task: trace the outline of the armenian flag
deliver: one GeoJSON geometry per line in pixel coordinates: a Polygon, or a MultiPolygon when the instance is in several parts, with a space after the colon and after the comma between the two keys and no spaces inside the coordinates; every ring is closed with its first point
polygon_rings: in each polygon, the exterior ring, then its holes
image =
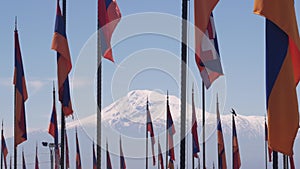
{"type": "Polygon", "coordinates": [[[111,43],[111,38],[114,31],[121,18],[121,14],[118,6],[115,0],[98,0],[98,22],[101,44],[101,53],[103,57],[113,62],[114,62],[114,59],[112,54],[111,43]]]}
{"type": "Polygon", "coordinates": [[[233,120],[232,121],[232,134],[233,132],[232,139],[232,145],[233,161],[233,169],[239,169],[241,166],[241,162],[240,158],[239,149],[237,135],[235,121],[234,115],[232,115],[233,120]]]}
{"type": "Polygon", "coordinates": [[[52,46],[51,48],[56,51],[57,51],[57,71],[58,81],[59,95],[59,99],[62,105],[64,114],[66,116],[72,115],[73,112],[72,107],[70,95],[69,80],[68,75],[70,72],[72,68],[71,58],[69,50],[67,38],[66,34],[64,21],[59,4],[59,0],[57,0],[56,20],[55,25],[55,30],[54,35],[52,41],[52,46]]]}
{"type": "Polygon", "coordinates": [[[300,77],[300,41],[293,0],[255,0],[254,7],[254,13],[262,16],[266,18],[266,98],[268,118],[268,144],[273,150],[290,156],[293,155],[293,149],[294,141],[298,131],[299,123],[298,100],[297,101],[296,87],[298,84],[300,77]]]}
{"type": "Polygon", "coordinates": [[[160,164],[160,168],[163,169],[164,169],[163,157],[161,148],[160,143],[158,138],[158,159],[160,164]]]}
{"type": "Polygon", "coordinates": [[[153,165],[155,165],[156,161],[155,162],[154,148],[155,140],[153,127],[151,115],[150,113],[148,99],[147,102],[146,109],[147,113],[147,132],[149,132],[151,137],[152,149],[153,165]]]}
{"type": "Polygon", "coordinates": [[[112,169],[112,166],[109,152],[108,147],[108,143],[106,143],[106,155],[107,165],[107,169],[112,169]]]}
{"type": "Polygon", "coordinates": [[[221,121],[219,109],[218,96],[217,98],[217,109],[216,107],[217,115],[217,132],[218,148],[218,163],[219,169],[227,169],[226,158],[225,150],[225,146],[223,136],[221,121]]]}
{"type": "Polygon", "coordinates": [[[169,99],[167,99],[167,129],[168,141],[169,149],[168,153],[172,162],[175,160],[174,146],[173,135],[174,135],[176,131],[175,132],[175,128],[172,117],[170,110],[169,103],[169,99]]]}
{"type": "Polygon", "coordinates": [[[8,153],[8,149],[7,148],[5,139],[3,129],[3,121],[2,124],[2,129],[1,136],[2,134],[1,139],[1,143],[2,149],[1,147],[2,152],[1,152],[3,156],[4,161],[4,165],[5,169],[7,169],[7,164],[6,160],[8,153]]]}
{"type": "Polygon", "coordinates": [[[198,139],[197,124],[196,113],[194,99],[194,88],[192,91],[192,127],[191,131],[192,135],[193,151],[193,157],[198,158],[198,154],[196,153],[200,152],[199,142],[198,139]]]}

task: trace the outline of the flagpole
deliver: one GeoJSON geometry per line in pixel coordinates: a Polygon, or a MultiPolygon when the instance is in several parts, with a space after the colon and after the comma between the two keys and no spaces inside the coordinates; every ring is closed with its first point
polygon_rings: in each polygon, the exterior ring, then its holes
{"type": "MultiPolygon", "coordinates": [[[[232,169],[234,169],[234,159],[235,161],[234,156],[234,151],[233,144],[234,146],[233,140],[233,136],[232,138],[232,169]]],[[[232,114],[232,135],[233,135],[233,131],[234,127],[233,129],[234,121],[234,114],[232,114]]]]}
{"type": "Polygon", "coordinates": [[[2,147],[3,143],[3,121],[2,119],[2,123],[1,136],[1,169],[3,169],[3,145],[2,147]]]}
{"type": "MultiPolygon", "coordinates": [[[[64,151],[65,145],[64,147],[65,142],[64,144],[65,130],[65,118],[63,110],[63,104],[61,104],[61,154],[60,161],[61,169],[64,169],[64,155],[65,155],[64,151]]],[[[63,10],[63,15],[65,30],[66,32],[66,0],[62,0],[63,4],[62,6],[63,10]]]]}
{"type": "Polygon", "coordinates": [[[182,0],[182,31],[181,50],[181,120],[180,143],[180,169],[185,169],[185,150],[186,142],[185,138],[186,128],[186,79],[187,59],[187,44],[186,46],[187,40],[187,24],[188,4],[188,0],[182,0]]]}
{"type": "Polygon", "coordinates": [[[166,159],[165,157],[166,161],[166,169],[168,168],[168,151],[169,153],[168,144],[168,133],[169,131],[167,123],[168,117],[167,113],[168,114],[167,110],[168,112],[168,107],[169,101],[168,90],[167,92],[167,98],[166,111],[167,109],[166,114],[166,159]]]}
{"type": "MultiPolygon", "coordinates": [[[[100,31],[100,25],[99,18],[97,18],[97,132],[97,155],[97,169],[101,169],[101,123],[102,117],[101,117],[102,99],[102,61],[101,50],[100,31]]],[[[98,1],[98,8],[97,8],[99,11],[99,0],[98,1]]]]}
{"type": "Polygon", "coordinates": [[[283,154],[283,169],[288,169],[288,160],[287,155],[283,154]]]}
{"type": "MultiPolygon", "coordinates": [[[[266,127],[265,130],[265,169],[269,168],[267,166],[268,161],[267,163],[268,160],[267,155],[267,150],[268,152],[267,148],[268,144],[267,146],[266,136],[267,138],[266,127]]],[[[264,121],[265,119],[265,125],[266,123],[266,115],[265,117],[264,121]]]]}
{"type": "MultiPolygon", "coordinates": [[[[16,137],[16,84],[14,87],[14,169],[17,169],[17,152],[16,137]]],[[[17,29],[17,15],[15,18],[15,30],[14,30],[16,33],[17,29]]]]}
{"type": "MultiPolygon", "coordinates": [[[[147,124],[148,126],[147,121],[148,123],[147,119],[148,115],[147,114],[146,121],[146,129],[145,127],[146,131],[146,158],[145,156],[146,160],[146,169],[148,169],[148,135],[147,126],[148,128],[147,124]]],[[[147,100],[147,104],[146,102],[147,106],[146,104],[147,107],[146,108],[147,110],[145,111],[148,111],[148,97],[147,100]]]]}
{"type": "Polygon", "coordinates": [[[273,169],[278,169],[278,152],[274,151],[273,152],[273,169]]]}
{"type": "Polygon", "coordinates": [[[205,150],[206,152],[205,145],[205,88],[204,81],[202,81],[202,126],[203,130],[202,134],[203,148],[203,169],[207,168],[204,166],[206,166],[205,161],[206,161],[205,158],[205,150]]]}

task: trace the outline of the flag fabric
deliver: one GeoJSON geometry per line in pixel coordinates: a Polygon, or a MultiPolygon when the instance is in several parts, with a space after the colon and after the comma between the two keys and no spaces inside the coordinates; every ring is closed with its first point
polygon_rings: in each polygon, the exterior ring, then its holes
{"type": "Polygon", "coordinates": [[[157,165],[160,165],[160,169],[164,169],[163,157],[161,148],[159,140],[158,141],[158,158],[159,164],[157,165]]]}
{"type": "Polygon", "coordinates": [[[289,156],[290,160],[290,167],[291,169],[295,169],[294,159],[293,156],[289,156]]]}
{"type": "Polygon", "coordinates": [[[120,137],[120,169],[126,169],[126,165],[124,156],[122,148],[122,144],[121,139],[120,137]]]}
{"type": "Polygon", "coordinates": [[[168,169],[169,168],[170,169],[174,169],[174,161],[171,159],[169,159],[168,169]]]}
{"type": "Polygon", "coordinates": [[[38,154],[38,147],[36,144],[36,150],[35,163],[35,169],[39,169],[39,165],[38,154]]]}
{"type": "Polygon", "coordinates": [[[80,153],[79,144],[77,130],[76,128],[76,169],[82,169],[81,162],[81,158],[80,153]]]}
{"type": "Polygon", "coordinates": [[[121,18],[121,14],[118,6],[116,2],[116,0],[98,0],[98,21],[100,34],[101,46],[101,53],[103,57],[113,62],[114,62],[114,59],[112,54],[111,43],[111,38],[114,31],[121,18]]]}
{"type": "Polygon", "coordinates": [[[151,139],[152,150],[153,164],[154,166],[156,162],[155,160],[154,149],[155,140],[153,127],[152,120],[149,108],[149,104],[147,100],[146,110],[147,108],[146,112],[147,110],[147,133],[146,133],[147,135],[149,131],[151,139]]]}
{"type": "Polygon", "coordinates": [[[218,163],[219,169],[227,169],[226,157],[225,150],[225,146],[223,136],[221,121],[219,109],[218,96],[217,98],[217,104],[216,108],[217,114],[217,132],[218,148],[218,163]]]}
{"type": "Polygon", "coordinates": [[[54,35],[52,41],[52,46],[51,48],[57,52],[57,71],[58,81],[59,95],[59,99],[62,105],[64,114],[66,116],[72,115],[73,112],[72,107],[70,95],[69,80],[68,75],[70,72],[72,68],[71,58],[69,50],[67,38],[66,34],[64,21],[59,4],[59,0],[57,0],[56,20],[55,25],[55,30],[54,35]]]}
{"type": "Polygon", "coordinates": [[[93,148],[92,146],[93,151],[92,149],[93,155],[93,169],[97,169],[97,162],[95,150],[94,143],[93,141],[93,148]]]}
{"type": "Polygon", "coordinates": [[[233,169],[239,169],[241,166],[241,162],[240,158],[239,149],[237,135],[235,122],[234,115],[232,115],[233,120],[232,125],[232,145],[233,161],[233,169]]]}
{"type": "MultiPolygon", "coordinates": [[[[2,147],[2,152],[1,152],[3,156],[4,164],[5,169],[7,169],[7,164],[6,159],[8,154],[8,150],[6,144],[5,138],[3,133],[3,129],[2,130],[2,138],[1,139],[2,143],[1,141],[2,147]]],[[[3,124],[2,127],[3,128],[3,124]]]]}
{"type": "Polygon", "coordinates": [[[199,142],[198,139],[197,124],[196,113],[194,99],[194,90],[193,88],[192,95],[192,130],[191,128],[192,139],[193,155],[193,157],[198,158],[198,154],[196,153],[200,152],[199,142]]]}
{"type": "Polygon", "coordinates": [[[55,147],[55,169],[57,169],[59,168],[59,164],[60,158],[59,152],[58,139],[59,139],[58,132],[57,115],[56,111],[55,96],[55,90],[53,90],[53,104],[51,117],[50,122],[48,129],[48,132],[52,137],[53,135],[55,147]]]}
{"type": "Polygon", "coordinates": [[[176,131],[175,132],[175,128],[172,117],[170,110],[169,104],[169,100],[167,98],[167,128],[168,142],[169,148],[168,155],[169,155],[171,160],[174,161],[175,159],[174,146],[173,135],[174,135],[176,131]]]}
{"type": "Polygon", "coordinates": [[[112,166],[109,152],[108,147],[108,143],[106,143],[106,158],[107,162],[106,160],[107,165],[107,169],[112,169],[112,166]]]}
{"type": "Polygon", "coordinates": [[[27,140],[26,118],[25,111],[25,101],[27,100],[28,96],[26,86],[24,71],[19,41],[18,35],[18,31],[16,30],[14,31],[15,43],[15,61],[14,76],[14,80],[13,84],[15,85],[15,135],[14,137],[16,146],[21,143],[27,140]]]}
{"type": "Polygon", "coordinates": [[[218,44],[216,31],[212,12],[214,8],[218,2],[218,0],[213,0],[209,1],[203,0],[196,0],[194,6],[194,12],[195,34],[195,57],[196,63],[201,75],[203,81],[207,89],[210,87],[214,80],[215,80],[221,75],[223,75],[223,72],[221,64],[220,59],[218,44]],[[205,40],[203,32],[208,37],[209,41],[205,40]]]}
{"type": "Polygon", "coordinates": [[[65,141],[66,153],[65,151],[66,155],[66,169],[70,168],[69,155],[69,150],[68,141],[67,132],[65,132],[65,141]]]}
{"type": "Polygon", "coordinates": [[[12,169],[12,157],[10,155],[10,169],[12,169]]]}
{"type": "MultiPolygon", "coordinates": [[[[266,121],[265,122],[265,141],[268,142],[268,129],[266,121]]],[[[271,150],[270,146],[268,146],[268,153],[269,159],[268,157],[270,163],[271,161],[272,163],[272,148],[271,150]]]]}
{"type": "Polygon", "coordinates": [[[26,164],[24,155],[24,151],[22,151],[22,165],[23,169],[26,169],[26,164]]]}
{"type": "Polygon", "coordinates": [[[294,142],[299,126],[299,120],[298,103],[296,91],[296,87],[300,78],[300,42],[293,0],[255,0],[254,9],[254,13],[266,17],[266,98],[268,117],[268,131],[269,136],[268,143],[272,150],[291,156],[293,153],[293,148],[294,142]]]}

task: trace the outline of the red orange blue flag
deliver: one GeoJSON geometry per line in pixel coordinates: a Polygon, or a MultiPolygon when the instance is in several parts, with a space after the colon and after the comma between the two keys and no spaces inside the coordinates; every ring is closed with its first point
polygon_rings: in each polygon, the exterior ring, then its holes
{"type": "Polygon", "coordinates": [[[196,112],[194,100],[194,89],[192,89],[192,130],[191,128],[192,140],[193,156],[193,157],[198,158],[198,154],[196,153],[200,152],[200,150],[198,138],[197,125],[196,112]]]}
{"type": "Polygon", "coordinates": [[[217,106],[216,104],[217,108],[216,107],[217,115],[217,131],[218,153],[218,163],[219,169],[227,169],[226,157],[225,150],[225,146],[223,136],[221,121],[219,109],[219,105],[218,98],[217,96],[217,106]]]}
{"type": "Polygon", "coordinates": [[[92,146],[93,151],[92,149],[93,155],[93,169],[97,169],[97,160],[95,151],[94,142],[93,143],[93,148],[92,146]]]}
{"type": "Polygon", "coordinates": [[[1,134],[2,132],[1,136],[2,134],[1,139],[1,143],[2,149],[1,147],[2,152],[1,152],[3,156],[4,165],[5,169],[7,169],[7,164],[6,160],[8,153],[8,149],[7,148],[5,139],[3,131],[3,121],[2,123],[2,130],[1,134]]]}
{"type": "Polygon", "coordinates": [[[160,165],[160,169],[164,169],[164,165],[162,152],[159,140],[158,138],[158,158],[159,164],[157,165],[160,165]]]}
{"type": "Polygon", "coordinates": [[[125,158],[123,153],[122,146],[121,137],[120,139],[120,169],[126,169],[126,167],[125,158]]]}
{"type": "MultiPolygon", "coordinates": [[[[266,121],[265,122],[265,141],[268,142],[268,129],[266,121]]],[[[268,150],[269,162],[273,161],[272,160],[272,150],[268,145],[268,150]]]]}
{"type": "Polygon", "coordinates": [[[235,119],[233,114],[232,116],[233,120],[232,121],[232,145],[233,161],[233,169],[239,169],[241,167],[241,163],[239,149],[237,134],[236,130],[235,119]]]}
{"type": "Polygon", "coordinates": [[[111,43],[111,38],[114,31],[121,18],[121,14],[118,6],[116,2],[116,0],[98,0],[98,22],[100,31],[101,49],[101,53],[103,57],[113,62],[114,62],[114,59],[112,54],[111,43]]]}
{"type": "Polygon", "coordinates": [[[112,169],[112,166],[109,152],[108,147],[108,143],[106,143],[106,159],[107,169],[112,169]]]}
{"type": "Polygon", "coordinates": [[[13,84],[15,85],[15,137],[14,135],[15,142],[15,146],[27,140],[26,118],[25,109],[25,101],[26,101],[28,97],[27,92],[25,78],[23,65],[21,53],[17,28],[14,32],[15,44],[15,61],[14,76],[14,80],[13,84]]]}
{"type": "Polygon", "coordinates": [[[81,160],[80,151],[78,138],[77,129],[76,130],[76,169],[82,169],[81,162],[81,160]]]}
{"type": "Polygon", "coordinates": [[[168,155],[169,155],[171,160],[172,160],[172,163],[175,159],[174,146],[173,134],[174,135],[176,131],[175,132],[175,127],[173,121],[170,109],[168,95],[167,97],[167,127],[168,143],[168,147],[169,145],[168,150],[169,148],[168,155]]]}
{"type": "Polygon", "coordinates": [[[70,72],[72,67],[71,58],[69,50],[67,38],[66,34],[64,21],[59,4],[59,0],[57,2],[56,19],[55,26],[55,30],[52,41],[52,46],[51,48],[57,52],[57,69],[58,83],[59,95],[59,99],[62,105],[64,114],[66,116],[72,115],[73,112],[72,107],[70,95],[69,80],[68,76],[70,72]]]}
{"type": "Polygon", "coordinates": [[[255,0],[254,7],[254,13],[262,16],[266,18],[266,98],[268,118],[268,143],[272,150],[291,156],[293,153],[293,149],[294,141],[298,131],[299,125],[299,120],[298,103],[296,91],[296,87],[298,84],[300,77],[300,41],[293,0],[255,0]]]}
{"type": "Polygon", "coordinates": [[[156,161],[155,162],[154,147],[155,142],[154,131],[152,121],[152,120],[149,108],[149,103],[147,99],[146,112],[147,110],[147,135],[149,131],[149,133],[150,133],[152,149],[152,155],[153,161],[153,165],[155,165],[156,161]]]}
{"type": "Polygon", "coordinates": [[[194,6],[194,12],[195,34],[195,49],[196,47],[195,55],[195,59],[203,81],[207,89],[208,89],[215,80],[221,75],[223,75],[222,65],[221,64],[216,31],[214,23],[214,18],[212,12],[214,8],[218,2],[218,0],[209,0],[211,1],[203,0],[196,0],[194,6]],[[209,41],[208,41],[203,38],[204,34],[208,37],[209,41]]]}

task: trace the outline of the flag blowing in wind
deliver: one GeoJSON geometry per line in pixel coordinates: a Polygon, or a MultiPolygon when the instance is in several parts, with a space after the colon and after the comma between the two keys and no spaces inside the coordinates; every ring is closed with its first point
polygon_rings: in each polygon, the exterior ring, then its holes
{"type": "Polygon", "coordinates": [[[169,103],[169,99],[167,99],[167,130],[169,150],[168,153],[170,157],[170,161],[171,159],[172,163],[175,159],[174,146],[173,135],[174,135],[176,131],[175,132],[175,128],[172,117],[170,110],[169,103]]]}
{"type": "Polygon", "coordinates": [[[155,162],[154,148],[155,140],[154,136],[154,132],[153,127],[152,120],[149,108],[149,103],[147,99],[146,112],[147,110],[147,133],[148,135],[148,131],[150,133],[152,149],[153,165],[155,165],[156,161],[155,162]]]}
{"type": "Polygon", "coordinates": [[[101,52],[102,56],[107,59],[113,62],[114,62],[114,59],[112,55],[111,43],[111,39],[113,32],[115,29],[121,18],[121,14],[118,6],[115,0],[98,0],[98,22],[100,30],[98,30],[100,34],[101,46],[101,52]]]}
{"type": "Polygon", "coordinates": [[[269,136],[268,143],[272,150],[280,152],[287,155],[293,155],[293,146],[299,125],[299,117],[297,95],[295,90],[300,78],[300,42],[293,0],[255,0],[254,9],[254,13],[266,17],[266,98],[268,117],[268,131],[269,136]]]}
{"type": "Polygon", "coordinates": [[[225,146],[223,136],[221,121],[219,109],[218,96],[217,98],[217,109],[216,107],[217,115],[217,132],[218,148],[218,163],[219,169],[227,169],[226,158],[225,150],[225,146]]]}
{"type": "Polygon", "coordinates": [[[232,121],[232,145],[233,161],[233,169],[239,169],[241,167],[241,163],[239,149],[237,135],[235,121],[234,115],[232,115],[233,120],[232,121]]]}
{"type": "Polygon", "coordinates": [[[81,158],[80,153],[79,144],[77,130],[76,128],[76,169],[82,169],[81,162],[81,158]]]}
{"type": "Polygon", "coordinates": [[[59,95],[59,99],[62,105],[64,114],[66,116],[72,115],[73,111],[72,108],[70,95],[69,80],[68,75],[70,72],[72,68],[71,58],[69,50],[67,38],[66,34],[64,21],[59,4],[59,0],[57,2],[57,9],[54,35],[52,41],[52,46],[51,48],[56,51],[57,51],[57,71],[58,81],[59,95]]]}
{"type": "Polygon", "coordinates": [[[25,113],[25,101],[26,101],[28,97],[27,92],[25,78],[23,66],[21,53],[18,35],[18,31],[16,30],[14,31],[15,43],[15,61],[14,76],[14,80],[13,84],[15,85],[15,135],[14,137],[16,146],[21,143],[27,140],[26,118],[25,113]]]}
{"type": "MultiPolygon", "coordinates": [[[[2,152],[1,152],[3,156],[4,161],[4,165],[5,169],[7,169],[7,164],[6,159],[8,154],[8,150],[6,144],[5,138],[3,132],[3,128],[2,129],[1,143],[2,145],[1,144],[2,148],[2,152]]],[[[2,126],[3,127],[3,123],[2,126]]]]}
{"type": "Polygon", "coordinates": [[[124,156],[122,148],[122,144],[121,139],[120,137],[120,169],[126,169],[126,165],[124,156]]]}
{"type": "Polygon", "coordinates": [[[192,144],[193,152],[193,157],[198,158],[198,154],[196,153],[200,152],[199,142],[198,139],[197,124],[196,113],[194,99],[194,90],[193,88],[192,95],[192,127],[191,131],[192,135],[192,142],[193,146],[192,144]]]}
{"type": "Polygon", "coordinates": [[[195,35],[195,42],[196,48],[195,59],[203,81],[206,87],[209,88],[213,82],[215,80],[221,75],[223,75],[223,72],[220,59],[219,52],[217,37],[212,11],[218,2],[218,0],[213,0],[209,1],[203,0],[195,0],[194,11],[195,35]],[[208,37],[209,41],[205,40],[203,32],[208,37]]]}

